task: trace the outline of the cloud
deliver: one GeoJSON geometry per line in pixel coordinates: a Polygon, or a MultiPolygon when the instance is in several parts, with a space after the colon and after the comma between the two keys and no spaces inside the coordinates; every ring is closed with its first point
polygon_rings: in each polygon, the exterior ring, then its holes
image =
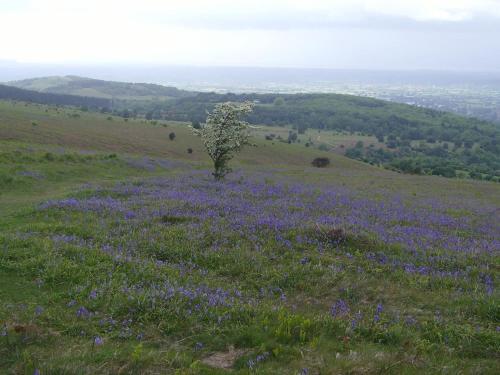
{"type": "Polygon", "coordinates": [[[0,58],[34,62],[145,62],[208,65],[358,67],[477,67],[495,65],[500,47],[500,1],[486,0],[344,0],[209,0],[140,0],[14,0],[8,3],[0,0],[0,33],[3,37],[0,58]]]}
{"type": "Polygon", "coordinates": [[[406,23],[412,26],[433,23],[443,26],[462,23],[466,26],[478,26],[477,19],[500,20],[500,0],[305,0],[169,0],[81,0],[77,1],[57,0],[31,0],[24,5],[25,13],[57,14],[79,18],[85,15],[94,16],[101,14],[107,15],[110,23],[116,24],[125,19],[137,20],[142,23],[155,23],[161,25],[203,29],[290,29],[344,27],[354,26],[371,28],[387,27],[387,20],[392,27],[406,23]]]}

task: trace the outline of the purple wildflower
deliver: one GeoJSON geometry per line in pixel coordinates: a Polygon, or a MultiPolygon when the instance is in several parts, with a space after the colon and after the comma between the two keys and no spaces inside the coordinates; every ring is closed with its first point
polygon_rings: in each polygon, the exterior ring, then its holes
{"type": "Polygon", "coordinates": [[[201,350],[204,346],[205,345],[201,342],[197,342],[195,345],[195,350],[201,350]]]}
{"type": "Polygon", "coordinates": [[[349,307],[345,301],[341,299],[340,299],[332,305],[331,310],[331,315],[334,317],[339,317],[347,315],[350,311],[349,307]]]}
{"type": "Polygon", "coordinates": [[[84,307],[82,306],[77,310],[76,315],[79,318],[86,318],[90,317],[90,311],[84,307]]]}
{"type": "Polygon", "coordinates": [[[249,359],[247,362],[248,367],[251,369],[253,369],[258,363],[263,361],[267,359],[270,355],[270,353],[268,352],[264,352],[264,353],[257,355],[255,359],[249,359]]]}
{"type": "Polygon", "coordinates": [[[383,308],[382,304],[379,303],[376,308],[375,314],[374,317],[374,322],[376,323],[380,321],[380,315],[383,310],[383,308]]]}
{"type": "Polygon", "coordinates": [[[35,316],[40,316],[43,312],[44,310],[42,306],[37,306],[35,309],[34,314],[35,312],[35,316]]]}

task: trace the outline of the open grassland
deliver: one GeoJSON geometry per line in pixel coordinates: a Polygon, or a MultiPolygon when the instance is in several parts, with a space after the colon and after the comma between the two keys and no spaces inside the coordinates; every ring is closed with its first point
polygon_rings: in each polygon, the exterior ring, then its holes
{"type": "Polygon", "coordinates": [[[223,184],[212,181],[201,145],[182,124],[159,125],[92,114],[51,108],[0,103],[0,364],[0,373],[52,373],[305,374],[356,373],[496,373],[499,365],[500,334],[498,281],[500,240],[498,217],[500,189],[496,183],[401,175],[331,154],[332,166],[321,170],[310,167],[311,158],[326,154],[302,146],[257,140],[257,147],[248,149],[234,162],[235,171],[223,184]],[[173,142],[167,138],[172,130],[177,136],[173,142]]]}
{"type": "MultiPolygon", "coordinates": [[[[205,162],[209,160],[203,149],[201,141],[193,135],[186,123],[166,122],[153,122],[141,120],[126,119],[89,112],[51,107],[33,104],[4,102],[0,101],[0,139],[39,143],[84,149],[126,153],[205,162]],[[169,141],[169,135],[172,131],[177,135],[174,141],[169,141]],[[188,155],[187,148],[192,148],[193,153],[188,155]]],[[[244,164],[264,165],[270,163],[306,167],[314,157],[325,153],[307,149],[303,146],[277,142],[273,145],[256,136],[257,150],[249,147],[239,156],[238,161],[244,164]]],[[[340,157],[337,162],[343,164],[353,164],[340,157]]],[[[365,167],[358,163],[361,169],[365,167]]]]}

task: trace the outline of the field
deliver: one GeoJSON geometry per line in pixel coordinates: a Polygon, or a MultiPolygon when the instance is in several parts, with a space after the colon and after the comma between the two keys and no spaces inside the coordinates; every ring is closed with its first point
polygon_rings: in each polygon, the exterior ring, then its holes
{"type": "MultiPolygon", "coordinates": [[[[265,141],[262,135],[273,128],[259,129],[255,138],[256,147],[248,147],[232,164],[234,171],[224,182],[213,182],[201,144],[182,123],[141,121],[65,109],[0,101],[0,373],[82,374],[151,373],[196,374],[271,374],[460,373],[495,374],[499,366],[500,314],[498,287],[500,238],[500,185],[491,182],[399,174],[298,144],[265,141]],[[327,155],[332,159],[329,168],[315,169],[309,164],[314,157],[327,155]],[[172,142],[168,136],[172,131],[177,135],[172,142]]],[[[334,144],[337,135],[328,134],[334,144]]]]}

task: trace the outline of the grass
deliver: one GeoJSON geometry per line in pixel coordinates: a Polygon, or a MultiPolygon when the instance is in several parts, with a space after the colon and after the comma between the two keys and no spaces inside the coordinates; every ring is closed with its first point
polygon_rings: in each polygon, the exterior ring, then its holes
{"type": "Polygon", "coordinates": [[[169,123],[166,128],[139,121],[107,120],[105,116],[89,113],[68,117],[74,111],[0,102],[0,301],[0,372],[5,373],[110,373],[244,374],[393,373],[496,373],[499,357],[498,251],[494,213],[499,204],[498,184],[475,181],[401,175],[333,155],[331,167],[322,169],[311,168],[310,159],[323,153],[298,145],[258,142],[258,148],[249,148],[232,163],[236,170],[224,184],[215,184],[208,176],[208,163],[197,140],[180,124],[169,123]],[[406,228],[418,228],[421,238],[429,238],[433,246],[411,249],[407,238],[396,239],[396,234],[406,228]],[[346,241],[338,242],[316,223],[335,217],[345,229],[346,241]],[[211,355],[230,356],[232,346],[240,355],[228,370],[206,364],[211,355]],[[382,233],[364,233],[380,226],[388,229],[382,233]],[[177,133],[176,141],[167,140],[171,130],[177,133]],[[183,150],[189,146],[196,151],[191,155],[183,150]],[[408,268],[410,264],[422,270],[417,272],[408,268]]]}

